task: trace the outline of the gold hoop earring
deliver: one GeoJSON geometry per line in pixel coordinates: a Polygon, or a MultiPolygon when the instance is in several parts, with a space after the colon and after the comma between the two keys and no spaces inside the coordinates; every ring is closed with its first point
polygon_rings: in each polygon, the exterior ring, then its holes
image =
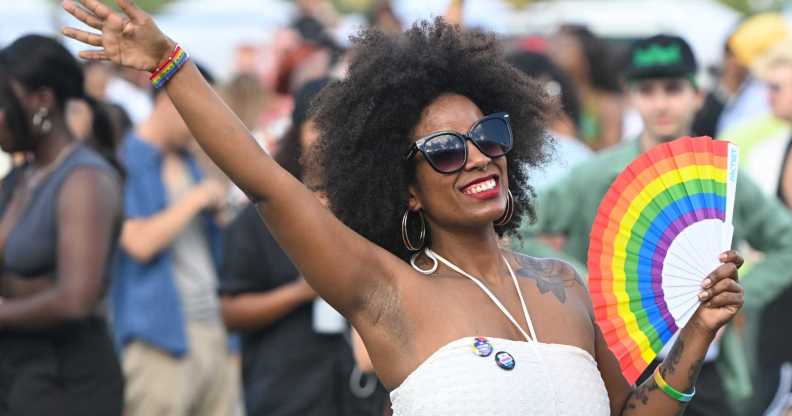
{"type": "Polygon", "coordinates": [[[510,190],[507,188],[507,202],[506,209],[502,217],[501,217],[493,223],[496,226],[503,226],[509,223],[513,217],[514,211],[514,205],[513,196],[510,190]]]}
{"type": "Polygon", "coordinates": [[[418,244],[413,244],[409,236],[408,229],[408,218],[411,211],[407,209],[404,214],[402,220],[401,230],[403,242],[404,246],[410,251],[414,252],[422,249],[425,243],[426,231],[426,226],[424,218],[422,212],[418,210],[418,215],[420,219],[420,230],[418,238],[418,244]]]}

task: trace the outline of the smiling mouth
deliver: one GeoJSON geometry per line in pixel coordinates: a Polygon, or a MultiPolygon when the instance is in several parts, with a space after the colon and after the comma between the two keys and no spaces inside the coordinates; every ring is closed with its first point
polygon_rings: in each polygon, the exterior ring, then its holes
{"type": "Polygon", "coordinates": [[[490,193],[491,191],[495,190],[498,184],[498,177],[494,175],[487,178],[483,178],[483,180],[479,180],[466,186],[461,189],[461,192],[469,196],[478,196],[484,194],[490,193]]]}

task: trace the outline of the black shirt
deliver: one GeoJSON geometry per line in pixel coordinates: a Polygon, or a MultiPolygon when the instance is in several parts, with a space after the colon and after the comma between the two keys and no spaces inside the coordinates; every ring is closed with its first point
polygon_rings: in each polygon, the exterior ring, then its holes
{"type": "MultiPolygon", "coordinates": [[[[344,334],[326,335],[314,333],[312,325],[312,303],[308,302],[273,324],[261,329],[242,333],[242,370],[246,407],[248,415],[285,416],[340,416],[381,414],[384,392],[380,389],[368,400],[363,401],[353,398],[349,386],[350,375],[354,366],[352,350],[344,334]],[[379,409],[374,412],[361,409],[379,409]]],[[[250,205],[244,209],[226,231],[224,259],[220,287],[221,294],[231,295],[248,292],[265,292],[295,281],[299,275],[298,271],[275,241],[258,215],[254,206],[250,205]]]]}

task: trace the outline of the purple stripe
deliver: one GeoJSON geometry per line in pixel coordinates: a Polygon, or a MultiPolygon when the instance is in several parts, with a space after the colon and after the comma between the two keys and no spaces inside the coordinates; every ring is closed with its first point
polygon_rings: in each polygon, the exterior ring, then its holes
{"type": "Polygon", "coordinates": [[[670,329],[674,332],[678,329],[672,314],[671,314],[665,301],[659,304],[657,303],[660,299],[664,299],[664,295],[662,287],[662,279],[663,263],[672,242],[685,228],[703,219],[724,219],[726,214],[721,210],[710,208],[705,208],[688,212],[677,218],[665,231],[657,243],[652,258],[652,288],[655,293],[661,295],[655,297],[655,301],[659,309],[661,315],[670,329]]]}

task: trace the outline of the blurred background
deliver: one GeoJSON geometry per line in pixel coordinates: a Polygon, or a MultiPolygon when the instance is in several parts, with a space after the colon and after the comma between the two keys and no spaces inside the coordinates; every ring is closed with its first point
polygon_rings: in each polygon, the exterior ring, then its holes
{"type": "MultiPolygon", "coordinates": [[[[789,222],[792,202],[792,172],[792,70],[768,76],[767,67],[792,69],[792,0],[291,0],[136,0],[139,5],[153,15],[164,32],[179,42],[215,81],[214,86],[266,150],[289,171],[311,185],[298,160],[317,136],[308,113],[311,97],[331,78],[345,76],[351,35],[371,25],[391,33],[402,31],[417,21],[441,16],[468,29],[477,28],[496,32],[513,64],[542,82],[549,94],[560,101],[565,112],[548,131],[556,140],[556,153],[548,168],[532,176],[540,196],[576,164],[610,148],[635,141],[644,130],[641,114],[631,106],[622,75],[630,48],[637,40],[661,33],[679,36],[689,43],[699,64],[692,85],[703,101],[689,132],[732,140],[741,146],[741,165],[789,222]]],[[[233,186],[198,148],[188,149],[202,172],[218,186],[201,209],[216,210],[228,244],[217,269],[200,292],[220,327],[230,335],[228,368],[237,369],[224,384],[237,386],[235,412],[216,414],[285,415],[387,415],[388,396],[376,378],[360,340],[337,313],[312,292],[273,241],[256,237],[267,234],[241,191],[233,186]],[[277,313],[261,306],[276,301],[268,296],[286,287],[289,299],[277,313]],[[306,385],[313,381],[315,388],[304,391],[282,390],[283,397],[267,396],[281,385],[306,385]],[[280,357],[289,348],[291,361],[280,357]],[[261,272],[263,280],[247,279],[261,272]]],[[[724,341],[751,358],[722,357],[731,367],[722,370],[723,406],[703,404],[690,415],[792,415],[792,344],[788,324],[792,311],[792,289],[779,285],[749,330],[724,341]]],[[[121,69],[108,64],[79,62],[84,76],[85,99],[69,100],[64,111],[70,133],[77,139],[97,138],[96,102],[106,105],[112,114],[108,140],[118,147],[121,158],[130,157],[128,143],[151,140],[170,122],[161,114],[177,115],[161,95],[153,94],[147,74],[121,69]]],[[[53,0],[0,0],[0,49],[31,32],[53,37],[75,55],[82,47],[60,35],[61,26],[81,26],[53,0]]],[[[744,247],[749,264],[759,263],[781,237],[768,232],[744,247]]],[[[0,177],[30,160],[30,154],[0,154],[0,177]]],[[[164,317],[140,307],[127,312],[151,321],[164,317]]],[[[186,239],[209,239],[189,232],[189,217],[176,233],[186,239]]],[[[569,242],[546,237],[543,244],[560,252],[569,242]]],[[[118,330],[120,316],[106,313],[111,329],[118,330]]],[[[126,181],[134,184],[139,173],[130,164],[126,181]]],[[[114,287],[110,290],[121,299],[132,286],[114,287]]],[[[113,269],[110,276],[113,285],[127,277],[113,269]]],[[[585,259],[568,259],[585,273],[585,259]]],[[[195,293],[179,288],[178,296],[195,297],[195,293]]],[[[133,410],[127,397],[127,415],[144,414],[133,410]]],[[[781,264],[781,269],[792,270],[792,262],[781,264]]],[[[745,325],[741,316],[734,326],[745,325]]]]}

